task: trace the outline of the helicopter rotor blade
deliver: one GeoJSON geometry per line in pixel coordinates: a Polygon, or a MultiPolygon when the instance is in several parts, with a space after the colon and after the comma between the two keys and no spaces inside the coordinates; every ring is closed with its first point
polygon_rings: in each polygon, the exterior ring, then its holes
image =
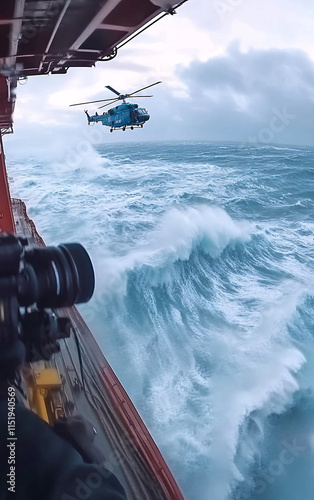
{"type": "MultiPolygon", "coordinates": [[[[120,98],[117,98],[108,103],[97,108],[98,109],[100,109],[110,105],[120,100],[120,98]]],[[[146,98],[149,97],[153,97],[153,95],[148,95],[150,96],[131,96],[128,98],[136,99],[142,97],[146,98]]]]}
{"type": "MultiPolygon", "coordinates": [[[[127,98],[132,98],[132,96],[137,97],[133,95],[136,94],[141,91],[151,87],[158,84],[163,83],[160,81],[154,83],[142,88],[135,91],[129,94],[121,94],[112,87],[108,85],[109,86],[105,86],[119,97],[118,98],[112,99],[112,98],[97,100],[90,101],[78,103],[76,103],[69,105],[70,107],[74,106],[90,104],[109,101],[114,102],[117,100],[121,100],[127,98]]],[[[139,97],[154,97],[151,95],[147,96],[136,96],[139,97]]],[[[104,107],[107,105],[104,105],[97,109],[101,109],[99,108],[104,107]]]]}
{"type": "Polygon", "coordinates": [[[135,99],[143,97],[144,98],[151,97],[155,97],[152,95],[147,95],[135,96],[131,96],[131,95],[127,98],[132,98],[132,99],[134,98],[135,99]]]}
{"type": "Polygon", "coordinates": [[[129,96],[131,96],[136,93],[146,89],[155,85],[162,83],[163,82],[159,81],[157,82],[156,82],[140,89],[129,94],[129,96]]]}
{"type": "Polygon", "coordinates": [[[86,104],[102,102],[107,101],[112,101],[112,98],[108,99],[104,99],[91,101],[78,103],[73,104],[69,105],[69,107],[74,106],[82,105],[86,104]]]}
{"type": "Polygon", "coordinates": [[[120,96],[120,93],[117,91],[112,87],[108,85],[106,86],[104,86],[113,92],[117,95],[120,96]]]}
{"type": "Polygon", "coordinates": [[[100,109],[110,105],[120,100],[118,99],[113,99],[115,100],[111,100],[111,102],[106,103],[106,104],[99,107],[96,109],[100,109]]]}

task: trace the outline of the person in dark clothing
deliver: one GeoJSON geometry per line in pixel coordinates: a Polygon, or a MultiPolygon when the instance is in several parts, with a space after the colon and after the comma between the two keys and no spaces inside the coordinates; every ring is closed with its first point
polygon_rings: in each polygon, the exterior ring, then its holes
{"type": "Polygon", "coordinates": [[[127,500],[124,489],[114,474],[102,466],[96,463],[89,463],[99,459],[99,453],[94,450],[91,442],[91,452],[89,448],[89,442],[88,427],[80,417],[74,417],[74,429],[80,429],[80,437],[78,446],[72,440],[73,436],[67,437],[67,428],[69,424],[66,420],[58,424],[55,432],[46,422],[17,402],[14,408],[14,432],[9,433],[8,414],[8,397],[0,399],[0,500],[127,500]]]}

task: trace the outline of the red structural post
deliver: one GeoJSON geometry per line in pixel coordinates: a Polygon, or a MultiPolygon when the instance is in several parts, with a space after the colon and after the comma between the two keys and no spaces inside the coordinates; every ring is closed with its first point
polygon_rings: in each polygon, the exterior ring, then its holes
{"type": "Polygon", "coordinates": [[[5,159],[2,138],[0,133],[0,232],[11,233],[15,233],[15,227],[12,210],[8,183],[5,163],[5,159]]]}

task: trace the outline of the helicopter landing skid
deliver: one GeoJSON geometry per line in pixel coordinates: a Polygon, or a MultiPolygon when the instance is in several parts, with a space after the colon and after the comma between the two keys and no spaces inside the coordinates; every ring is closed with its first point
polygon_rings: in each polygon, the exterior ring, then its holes
{"type": "Polygon", "coordinates": [[[113,132],[115,130],[120,130],[125,131],[127,129],[134,130],[132,129],[139,128],[143,128],[144,124],[139,124],[141,125],[124,126],[120,127],[112,127],[110,128],[110,132],[113,132]]]}

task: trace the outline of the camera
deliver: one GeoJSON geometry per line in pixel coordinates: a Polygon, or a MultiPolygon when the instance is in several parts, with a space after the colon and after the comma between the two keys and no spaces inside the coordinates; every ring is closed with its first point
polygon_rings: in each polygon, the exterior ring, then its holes
{"type": "Polygon", "coordinates": [[[12,234],[0,234],[0,373],[7,378],[13,377],[18,366],[24,361],[29,362],[41,359],[50,359],[51,355],[60,349],[57,340],[61,338],[69,337],[71,328],[70,319],[56,316],[53,309],[68,307],[78,303],[87,302],[93,295],[95,283],[95,278],[92,263],[84,247],[78,243],[62,244],[56,247],[30,247],[26,238],[18,237],[12,234]]]}

